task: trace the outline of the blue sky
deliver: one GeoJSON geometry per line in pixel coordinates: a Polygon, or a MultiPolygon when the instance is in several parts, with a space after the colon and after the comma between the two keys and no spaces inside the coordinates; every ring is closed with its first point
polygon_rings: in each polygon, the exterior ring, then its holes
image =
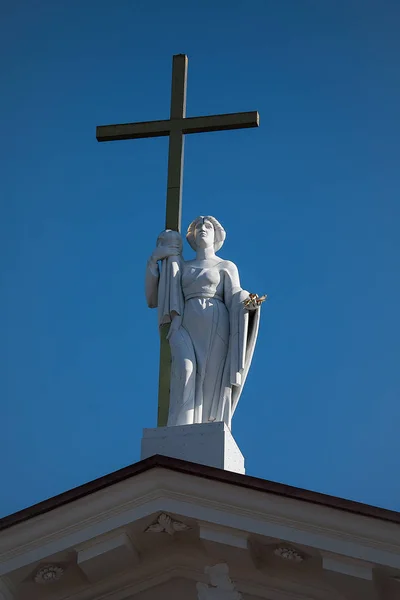
{"type": "Polygon", "coordinates": [[[394,1],[351,0],[213,1],[33,1],[1,3],[1,120],[0,285],[1,515],[10,513],[139,460],[142,428],[156,425],[158,350],[156,314],[146,307],[143,290],[145,263],[164,224],[167,154],[167,138],[97,144],[95,125],[168,118],[172,54],[185,52],[189,57],[187,116],[254,110],[261,114],[261,128],[190,136],[186,139],[183,210],[183,227],[198,214],[212,214],[224,224],[228,236],[220,255],[237,263],[244,288],[270,295],[264,306],[256,356],[233,423],[233,433],[246,458],[248,474],[400,511],[400,445],[399,208],[400,4],[394,1]]]}

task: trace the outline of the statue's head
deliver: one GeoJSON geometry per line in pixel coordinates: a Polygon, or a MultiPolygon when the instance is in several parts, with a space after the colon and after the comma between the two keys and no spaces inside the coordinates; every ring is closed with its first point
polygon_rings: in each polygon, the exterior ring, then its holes
{"type": "Polygon", "coordinates": [[[167,229],[160,233],[157,239],[157,246],[165,246],[178,249],[179,253],[182,253],[182,247],[183,247],[181,234],[173,230],[167,229]]]}
{"type": "Polygon", "coordinates": [[[195,252],[199,248],[204,248],[214,246],[214,252],[218,251],[223,245],[226,235],[225,231],[221,224],[212,216],[199,216],[189,225],[186,237],[189,244],[195,252]]]}

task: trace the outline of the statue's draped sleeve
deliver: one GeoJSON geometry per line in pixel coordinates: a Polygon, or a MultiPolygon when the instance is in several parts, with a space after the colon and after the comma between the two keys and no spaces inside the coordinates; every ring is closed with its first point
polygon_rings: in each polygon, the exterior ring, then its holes
{"type": "Polygon", "coordinates": [[[145,290],[146,300],[149,308],[157,308],[158,304],[158,286],[160,273],[159,270],[158,263],[149,259],[147,263],[146,269],[145,284],[145,290]]]}
{"type": "Polygon", "coordinates": [[[241,288],[239,274],[236,266],[232,263],[227,261],[227,267],[224,271],[224,302],[228,309],[229,313],[230,331],[225,380],[227,386],[223,392],[219,407],[213,406],[212,415],[216,420],[225,420],[224,415],[229,414],[228,423],[232,417],[240,397],[252,359],[258,332],[260,313],[259,309],[251,311],[245,308],[243,301],[248,298],[249,292],[241,288]]]}
{"type": "Polygon", "coordinates": [[[159,326],[170,323],[172,320],[173,313],[182,316],[184,304],[181,282],[181,260],[180,256],[171,256],[161,261],[161,274],[157,263],[154,264],[151,260],[147,263],[145,286],[147,303],[150,308],[154,308],[158,307],[159,326]]]}

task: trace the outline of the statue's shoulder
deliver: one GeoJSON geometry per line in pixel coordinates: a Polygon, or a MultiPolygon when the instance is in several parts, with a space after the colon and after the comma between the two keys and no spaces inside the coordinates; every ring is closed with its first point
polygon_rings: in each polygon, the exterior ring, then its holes
{"type": "Polygon", "coordinates": [[[235,264],[231,261],[223,259],[220,259],[220,261],[218,264],[218,266],[222,269],[227,271],[231,273],[237,273],[237,268],[235,264]]]}

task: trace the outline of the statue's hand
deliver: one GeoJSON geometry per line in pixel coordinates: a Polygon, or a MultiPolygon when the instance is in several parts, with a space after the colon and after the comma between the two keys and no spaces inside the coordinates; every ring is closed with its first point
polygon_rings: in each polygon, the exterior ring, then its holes
{"type": "Polygon", "coordinates": [[[154,262],[165,259],[166,258],[172,256],[176,256],[180,254],[180,253],[179,249],[172,246],[163,246],[161,245],[156,247],[152,253],[151,258],[154,262]]]}
{"type": "Polygon", "coordinates": [[[247,299],[244,300],[243,303],[246,309],[251,310],[255,310],[259,308],[263,302],[267,299],[266,295],[260,297],[256,294],[254,294],[250,293],[247,299]]]}

